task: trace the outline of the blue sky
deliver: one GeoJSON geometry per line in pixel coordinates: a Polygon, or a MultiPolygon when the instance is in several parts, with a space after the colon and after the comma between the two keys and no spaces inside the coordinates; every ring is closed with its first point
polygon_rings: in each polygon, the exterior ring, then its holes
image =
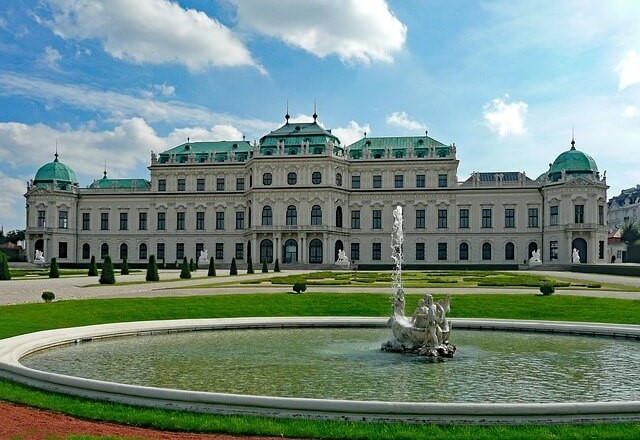
{"type": "Polygon", "coordinates": [[[593,156],[611,187],[609,197],[640,182],[640,1],[554,0],[521,1],[335,0],[13,0],[0,3],[0,224],[7,230],[24,227],[24,197],[27,182],[42,164],[52,160],[57,143],[61,161],[75,169],[82,187],[101,177],[106,163],[109,176],[148,178],[149,152],[167,149],[187,140],[256,139],[282,124],[288,100],[290,115],[299,120],[309,119],[316,101],[320,122],[339,136],[345,145],[358,139],[365,132],[372,136],[422,135],[427,128],[430,136],[448,144],[455,142],[460,163],[458,177],[462,181],[474,171],[525,171],[532,179],[543,173],[558,154],[569,148],[573,128],[577,148],[593,156]]]}

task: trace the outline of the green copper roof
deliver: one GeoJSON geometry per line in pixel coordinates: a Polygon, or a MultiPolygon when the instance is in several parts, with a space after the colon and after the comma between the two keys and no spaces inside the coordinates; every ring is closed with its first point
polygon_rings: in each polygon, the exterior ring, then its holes
{"type": "Polygon", "coordinates": [[[214,160],[222,162],[227,160],[228,153],[233,152],[236,156],[236,160],[246,160],[248,155],[251,150],[251,146],[249,142],[243,140],[241,141],[187,142],[159,154],[159,163],[168,163],[171,156],[175,156],[175,161],[179,163],[184,163],[189,162],[189,156],[193,154],[194,162],[198,163],[207,161],[209,154],[214,154],[214,160]]]}
{"type": "Polygon", "coordinates": [[[57,153],[55,154],[55,160],[42,166],[36,173],[33,184],[37,186],[44,186],[55,183],[60,186],[61,185],[65,186],[69,184],[74,185],[78,185],[78,180],[74,171],[68,166],[59,161],[57,153]]]}
{"type": "Polygon", "coordinates": [[[594,159],[590,156],[576,149],[573,145],[571,149],[560,154],[553,163],[549,171],[551,173],[566,171],[567,172],[597,172],[598,169],[594,159]]]}
{"type": "Polygon", "coordinates": [[[327,142],[332,141],[335,145],[340,145],[340,140],[328,130],[319,125],[317,122],[305,123],[290,123],[287,121],[284,125],[264,136],[260,140],[260,147],[275,147],[280,142],[284,142],[285,146],[299,146],[304,142],[308,141],[311,146],[319,145],[324,146],[327,142]]]}
{"type": "Polygon", "coordinates": [[[89,186],[89,188],[96,189],[132,189],[141,190],[150,189],[151,185],[150,182],[144,179],[113,179],[107,178],[106,174],[102,179],[96,180],[89,186]]]}
{"type": "Polygon", "coordinates": [[[420,157],[426,156],[426,152],[427,148],[435,148],[436,157],[448,157],[452,148],[434,139],[427,136],[411,136],[407,137],[365,137],[348,146],[350,158],[358,158],[362,157],[362,150],[366,148],[370,151],[373,158],[377,152],[383,154],[389,147],[392,151],[392,155],[396,157],[400,155],[405,156],[409,148],[413,148],[415,156],[420,157]]]}

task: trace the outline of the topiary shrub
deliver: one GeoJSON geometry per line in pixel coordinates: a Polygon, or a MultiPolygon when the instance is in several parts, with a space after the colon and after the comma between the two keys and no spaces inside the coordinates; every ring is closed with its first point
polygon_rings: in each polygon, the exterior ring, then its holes
{"type": "Polygon", "coordinates": [[[540,286],[540,292],[544,295],[550,295],[554,293],[555,291],[555,284],[551,281],[543,281],[540,286]]]}
{"type": "Polygon", "coordinates": [[[11,279],[11,275],[8,263],[8,259],[6,255],[2,252],[0,252],[0,280],[9,280],[11,279]]]}
{"type": "Polygon", "coordinates": [[[121,275],[128,275],[129,273],[128,263],[126,258],[124,258],[121,267],[121,275]]]}
{"type": "Polygon", "coordinates": [[[60,277],[59,268],[57,263],[57,259],[55,257],[51,259],[49,274],[49,278],[58,278],[60,277]]]}
{"type": "Polygon", "coordinates": [[[238,274],[236,262],[235,257],[233,257],[231,263],[229,274],[232,275],[236,275],[238,274]]]}
{"type": "Polygon", "coordinates": [[[266,259],[263,259],[262,264],[262,273],[268,273],[268,268],[266,259]]]}
{"type": "Polygon", "coordinates": [[[295,283],[294,283],[292,288],[294,293],[299,294],[305,292],[307,288],[306,283],[302,282],[297,282],[295,283]]]}
{"type": "Polygon", "coordinates": [[[155,255],[151,255],[149,259],[146,276],[146,281],[152,282],[155,281],[159,281],[159,277],[157,264],[156,262],[155,255]]]}
{"type": "Polygon", "coordinates": [[[253,258],[249,257],[247,259],[247,274],[254,274],[254,271],[252,263],[252,259],[253,258]]]}
{"type": "Polygon", "coordinates": [[[208,275],[206,275],[210,277],[214,277],[216,276],[216,272],[214,258],[212,257],[210,257],[209,265],[208,270],[208,275]]]}
{"type": "Polygon", "coordinates": [[[109,255],[106,255],[103,260],[102,269],[99,281],[100,284],[114,284],[116,283],[113,264],[109,255]]]}
{"type": "Polygon", "coordinates": [[[41,296],[42,299],[47,303],[48,303],[52,302],[55,298],[55,296],[53,292],[49,291],[44,291],[41,296]]]}
{"type": "Polygon", "coordinates": [[[197,269],[197,267],[195,263],[193,258],[191,258],[189,264],[189,268],[191,272],[195,272],[197,269]]]}
{"type": "Polygon", "coordinates": [[[91,256],[90,264],[89,265],[88,276],[98,276],[98,270],[95,258],[95,256],[91,256]]]}
{"type": "Polygon", "coordinates": [[[277,258],[275,261],[274,268],[274,272],[276,272],[276,273],[280,272],[279,261],[277,258]]]}
{"type": "Polygon", "coordinates": [[[191,277],[191,273],[189,268],[189,264],[186,257],[184,257],[183,260],[180,276],[181,279],[190,279],[191,277]]]}

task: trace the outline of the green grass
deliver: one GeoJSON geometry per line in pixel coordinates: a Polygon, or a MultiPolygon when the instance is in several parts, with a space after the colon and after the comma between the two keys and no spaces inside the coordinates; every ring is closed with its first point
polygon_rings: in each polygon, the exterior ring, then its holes
{"type": "MultiPolygon", "coordinates": [[[[267,435],[314,438],[399,439],[429,438],[472,439],[514,438],[519,439],[598,438],[609,439],[640,438],[640,424],[529,426],[497,426],[493,427],[414,425],[398,423],[370,423],[259,418],[255,417],[210,415],[129,407],[125,405],[98,402],[41,391],[0,380],[0,399],[51,409],[87,419],[114,421],[118,423],[169,430],[200,432],[226,432],[236,434],[267,435]]],[[[303,316],[322,315],[345,316],[387,316],[390,311],[390,299],[385,294],[314,294],[296,295],[279,294],[261,295],[234,295],[176,298],[143,298],[72,301],[6,306],[0,308],[0,338],[44,329],[112,322],[141,320],[246,316],[303,316]]],[[[451,316],[610,322],[640,324],[640,301],[589,297],[482,294],[454,296],[451,316]]],[[[407,295],[407,311],[415,307],[420,295],[407,295]]]]}

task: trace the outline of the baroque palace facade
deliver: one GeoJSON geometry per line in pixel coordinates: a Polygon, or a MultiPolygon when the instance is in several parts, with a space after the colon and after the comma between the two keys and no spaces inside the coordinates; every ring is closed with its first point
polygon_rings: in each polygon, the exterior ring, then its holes
{"type": "Polygon", "coordinates": [[[562,153],[538,179],[531,179],[523,172],[480,172],[459,183],[457,176],[456,148],[427,136],[401,137],[365,137],[348,146],[318,123],[316,114],[312,123],[292,123],[287,114],[285,124],[252,144],[246,141],[188,142],[151,157],[150,179],[109,179],[106,174],[84,189],[80,187],[74,171],[57,159],[42,166],[27,187],[26,222],[27,253],[31,262],[37,249],[43,252],[47,261],[54,257],[61,263],[88,263],[92,255],[99,259],[109,254],[115,263],[127,258],[130,263],[145,263],[153,253],[160,262],[172,263],[186,257],[196,259],[205,248],[218,264],[228,264],[234,256],[241,266],[250,256],[254,262],[279,260],[281,264],[316,265],[333,264],[342,249],[353,264],[391,264],[390,238],[395,205],[403,206],[406,265],[515,264],[526,262],[534,250],[539,250],[544,263],[570,264],[574,247],[584,263],[606,263],[607,217],[606,179],[601,177],[594,160],[574,147],[562,153]]]}

